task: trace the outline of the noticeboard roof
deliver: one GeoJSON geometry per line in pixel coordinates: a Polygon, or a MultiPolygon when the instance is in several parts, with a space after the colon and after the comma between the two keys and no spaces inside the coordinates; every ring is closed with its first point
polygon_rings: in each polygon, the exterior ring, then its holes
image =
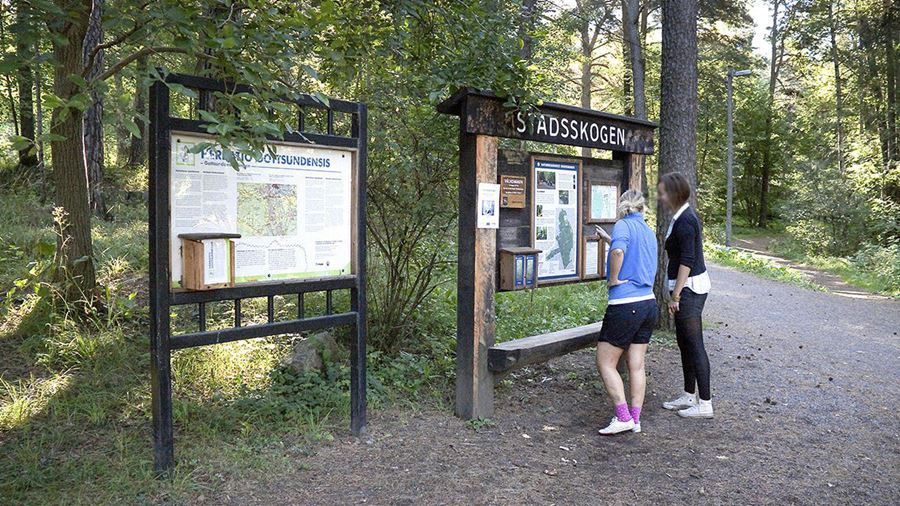
{"type": "MultiPolygon", "coordinates": [[[[635,125],[654,129],[658,128],[658,123],[629,116],[614,114],[596,110],[579,107],[567,104],[551,102],[543,102],[539,109],[557,110],[564,111],[591,116],[598,118],[609,119],[631,123],[635,125]]],[[[443,114],[459,115],[461,102],[466,97],[471,96],[475,96],[493,99],[499,101],[505,101],[505,98],[497,95],[491,91],[472,87],[462,87],[438,105],[437,110],[443,114]]]]}
{"type": "Polygon", "coordinates": [[[506,99],[486,90],[463,87],[438,105],[437,110],[442,113],[460,116],[467,133],[520,139],[555,144],[560,144],[640,154],[653,154],[653,134],[658,125],[651,121],[558,103],[546,102],[538,107],[536,113],[527,115],[506,107],[506,99]]]}

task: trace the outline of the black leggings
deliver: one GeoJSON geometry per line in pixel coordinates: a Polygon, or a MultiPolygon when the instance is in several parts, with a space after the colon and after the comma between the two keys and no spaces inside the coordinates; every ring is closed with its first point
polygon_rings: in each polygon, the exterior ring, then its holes
{"type": "Polygon", "coordinates": [[[704,345],[702,325],[702,312],[708,294],[697,294],[685,287],[682,292],[678,311],[675,315],[675,322],[677,342],[680,350],[684,377],[684,391],[692,394],[695,390],[695,383],[699,391],[700,400],[711,400],[710,381],[710,362],[704,345]]]}

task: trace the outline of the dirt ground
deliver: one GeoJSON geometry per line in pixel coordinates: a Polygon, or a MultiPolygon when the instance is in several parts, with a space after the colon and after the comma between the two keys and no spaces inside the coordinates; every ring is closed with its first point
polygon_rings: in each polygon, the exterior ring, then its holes
{"type": "Polygon", "coordinates": [[[218,504],[852,504],[900,504],[900,418],[895,414],[900,398],[900,301],[849,299],[769,281],[712,266],[713,290],[707,306],[707,341],[713,367],[714,420],[684,420],[660,408],[663,399],[681,388],[678,350],[658,343],[650,347],[648,395],[642,418],[644,433],[602,438],[595,432],[613,413],[600,388],[590,350],[573,354],[519,373],[512,384],[498,389],[494,425],[475,430],[444,411],[415,414],[400,409],[372,414],[367,438],[323,443],[290,474],[235,481],[207,501],[218,504]]]}

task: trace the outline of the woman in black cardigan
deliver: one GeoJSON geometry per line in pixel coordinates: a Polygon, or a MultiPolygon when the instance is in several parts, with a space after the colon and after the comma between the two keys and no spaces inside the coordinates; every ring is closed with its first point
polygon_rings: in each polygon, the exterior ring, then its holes
{"type": "Polygon", "coordinates": [[[677,341],[681,354],[684,379],[684,392],[679,398],[663,403],[664,409],[677,410],[680,416],[690,418],[713,418],[710,387],[710,362],[704,345],[702,327],[702,313],[710,286],[710,280],[704,261],[702,231],[700,219],[690,205],[691,187],[686,177],[677,172],[664,175],[659,184],[659,200],[674,213],[665,241],[665,249],[669,259],[667,271],[670,296],[669,311],[674,317],[677,341]]]}

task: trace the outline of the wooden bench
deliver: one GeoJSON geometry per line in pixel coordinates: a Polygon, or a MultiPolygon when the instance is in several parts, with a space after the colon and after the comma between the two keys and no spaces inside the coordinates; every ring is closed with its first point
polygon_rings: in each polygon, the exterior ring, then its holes
{"type": "Polygon", "coordinates": [[[495,373],[504,373],[528,365],[544,362],[550,359],[582,349],[596,344],[602,326],[602,322],[509,341],[488,348],[488,369],[495,373]]]}

